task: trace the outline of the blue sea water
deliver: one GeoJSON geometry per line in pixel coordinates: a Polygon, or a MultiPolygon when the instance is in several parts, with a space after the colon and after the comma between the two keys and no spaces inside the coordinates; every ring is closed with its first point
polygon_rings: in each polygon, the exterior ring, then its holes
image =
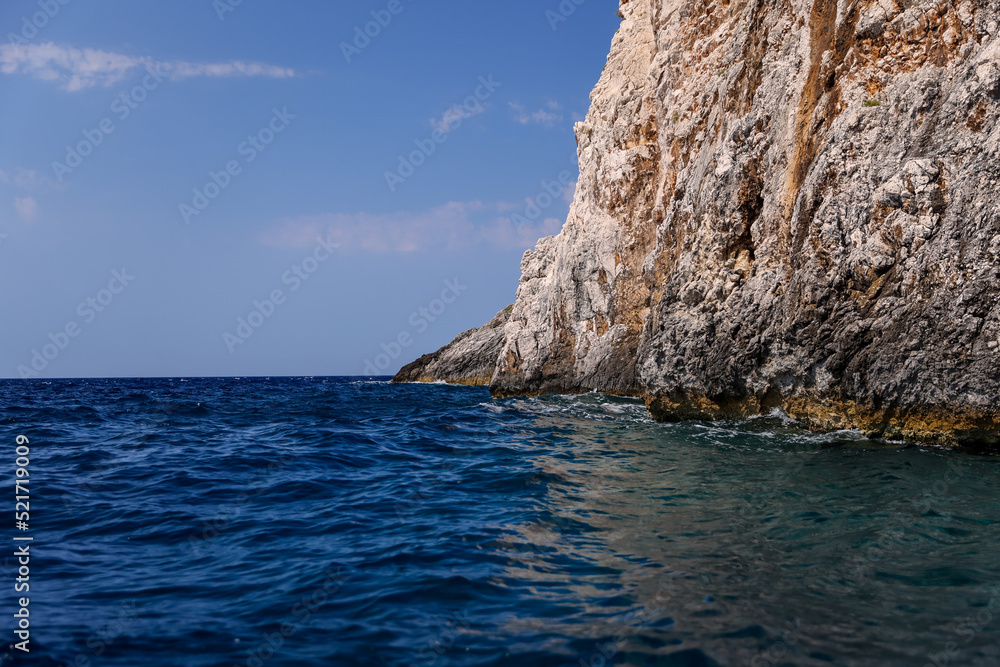
{"type": "Polygon", "coordinates": [[[10,521],[0,570],[5,637],[0,664],[96,666],[559,666],[1000,665],[1000,457],[867,441],[854,433],[812,434],[780,415],[737,423],[654,424],[639,401],[596,395],[493,400],[485,389],[429,385],[392,385],[376,379],[294,378],[0,382],[5,489],[14,514],[15,436],[30,438],[31,525],[24,534],[10,521]],[[13,538],[30,534],[30,657],[13,648],[17,568],[13,538]]]}

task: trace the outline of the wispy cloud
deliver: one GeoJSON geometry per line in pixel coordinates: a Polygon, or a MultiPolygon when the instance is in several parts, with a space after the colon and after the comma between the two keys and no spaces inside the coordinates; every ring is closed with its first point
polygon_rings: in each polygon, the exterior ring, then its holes
{"type": "Polygon", "coordinates": [[[515,121],[521,124],[526,125],[531,123],[540,124],[550,127],[563,120],[563,115],[558,112],[560,108],[559,104],[554,101],[549,101],[544,108],[531,112],[527,111],[522,105],[512,102],[509,105],[513,112],[515,121]]]}
{"type": "Polygon", "coordinates": [[[36,201],[30,197],[24,198],[15,198],[14,206],[19,216],[25,221],[30,223],[36,219],[38,211],[38,206],[36,201]]]}
{"type": "Polygon", "coordinates": [[[438,249],[454,250],[484,243],[504,248],[530,248],[542,237],[558,233],[563,223],[559,219],[549,218],[525,225],[517,225],[502,213],[523,208],[524,204],[495,203],[487,204],[477,202],[452,202],[422,213],[369,214],[326,214],[286,219],[260,236],[260,241],[265,245],[280,248],[305,248],[314,244],[317,236],[327,236],[346,250],[360,250],[379,253],[410,252],[438,249]]]}
{"type": "Polygon", "coordinates": [[[472,108],[458,104],[454,105],[444,112],[440,119],[432,118],[431,123],[433,127],[445,133],[449,133],[463,121],[485,112],[485,107],[477,101],[476,107],[472,108]]]}
{"type": "Polygon", "coordinates": [[[65,91],[78,91],[97,86],[107,87],[115,84],[137,69],[151,67],[175,80],[193,77],[233,77],[237,76],[283,78],[293,77],[296,73],[291,69],[258,63],[238,61],[220,63],[200,64],[181,61],[157,61],[150,57],[128,55],[88,48],[80,49],[48,43],[38,44],[18,44],[8,43],[0,45],[0,73],[26,75],[40,80],[54,83],[65,91]]]}

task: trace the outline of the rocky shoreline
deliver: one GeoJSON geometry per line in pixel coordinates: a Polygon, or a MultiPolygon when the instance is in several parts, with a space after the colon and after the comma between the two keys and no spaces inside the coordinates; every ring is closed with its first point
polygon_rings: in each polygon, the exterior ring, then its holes
{"type": "Polygon", "coordinates": [[[904,4],[892,0],[703,2],[688,0],[621,0],[621,23],[586,119],[575,126],[581,175],[564,229],[525,254],[515,304],[491,322],[405,368],[396,381],[444,381],[488,385],[495,396],[596,391],[643,397],[655,420],[731,418],[780,409],[816,429],[858,428],[871,436],[947,445],[978,446],[1000,444],[1000,0],[904,4]]]}

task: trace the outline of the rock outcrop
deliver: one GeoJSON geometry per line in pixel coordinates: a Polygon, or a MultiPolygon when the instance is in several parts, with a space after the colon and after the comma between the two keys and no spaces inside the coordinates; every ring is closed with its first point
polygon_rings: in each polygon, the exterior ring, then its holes
{"type": "MultiPolygon", "coordinates": [[[[622,23],[585,121],[576,125],[581,176],[567,222],[558,236],[546,238],[524,256],[517,299],[505,329],[489,385],[496,396],[593,390],[643,396],[653,417],[661,420],[741,417],[778,408],[818,429],[858,428],[873,436],[952,445],[1000,442],[1000,264],[1000,0],[905,1],[901,0],[621,0],[622,23]]],[[[493,335],[466,337],[465,348],[493,348],[493,335]]]]}
{"type": "Polygon", "coordinates": [[[455,384],[474,386],[489,385],[495,370],[496,362],[505,340],[504,326],[508,323],[513,306],[508,306],[484,326],[464,332],[448,345],[435,353],[426,355],[402,368],[392,380],[398,383],[430,383],[444,381],[455,384]]]}

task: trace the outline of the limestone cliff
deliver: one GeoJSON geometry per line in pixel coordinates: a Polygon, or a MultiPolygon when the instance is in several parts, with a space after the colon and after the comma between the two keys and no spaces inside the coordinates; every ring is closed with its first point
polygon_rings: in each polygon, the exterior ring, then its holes
{"type": "Polygon", "coordinates": [[[948,444],[995,443],[1000,439],[1000,124],[1000,0],[901,1],[893,0],[621,0],[622,23],[585,121],[576,125],[581,177],[568,219],[560,235],[544,239],[522,259],[522,278],[489,385],[496,396],[593,390],[644,396],[652,416],[662,420],[745,416],[777,407],[818,429],[857,427],[872,435],[948,444]]]}

